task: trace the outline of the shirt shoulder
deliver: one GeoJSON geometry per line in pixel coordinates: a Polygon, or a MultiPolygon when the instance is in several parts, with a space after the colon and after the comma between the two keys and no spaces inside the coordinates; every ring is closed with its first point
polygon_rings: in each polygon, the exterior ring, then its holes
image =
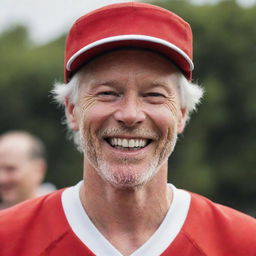
{"type": "Polygon", "coordinates": [[[2,245],[0,247],[0,255],[10,256],[13,255],[39,255],[38,253],[45,250],[51,243],[65,236],[69,229],[68,224],[66,221],[62,207],[61,200],[61,196],[62,190],[60,190],[50,194],[26,201],[8,209],[0,211],[0,240],[2,245]]]}
{"type": "Polygon", "coordinates": [[[255,218],[223,205],[215,203],[205,197],[192,193],[191,194],[191,203],[187,219],[183,227],[183,231],[187,238],[199,248],[207,255],[215,255],[250,256],[256,255],[256,222],[255,218]]]}

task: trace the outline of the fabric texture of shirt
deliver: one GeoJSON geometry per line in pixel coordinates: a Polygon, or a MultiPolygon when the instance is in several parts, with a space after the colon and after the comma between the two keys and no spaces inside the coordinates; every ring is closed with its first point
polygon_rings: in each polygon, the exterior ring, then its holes
{"type": "MultiPolygon", "coordinates": [[[[27,201],[18,205],[0,212],[0,256],[40,256],[44,255],[55,256],[90,256],[94,255],[101,256],[110,255],[109,251],[104,254],[104,246],[111,252],[111,256],[116,255],[121,255],[100,233],[90,220],[81,206],[79,195],[79,184],[73,187],[63,190],[63,189],[41,197],[27,201]],[[97,254],[97,246],[102,249],[103,253],[97,254]]],[[[162,224],[149,240],[131,255],[180,256],[256,256],[256,219],[225,206],[217,204],[199,195],[172,187],[174,194],[173,202],[162,224]]]]}

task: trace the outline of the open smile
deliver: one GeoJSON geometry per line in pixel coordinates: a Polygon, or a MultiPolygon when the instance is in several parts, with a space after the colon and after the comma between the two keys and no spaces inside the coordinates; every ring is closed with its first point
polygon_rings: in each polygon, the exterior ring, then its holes
{"type": "Polygon", "coordinates": [[[105,138],[105,141],[112,147],[117,149],[126,150],[138,150],[144,148],[149,145],[152,141],[152,139],[138,138],[124,138],[112,137],[110,138],[105,138]]]}

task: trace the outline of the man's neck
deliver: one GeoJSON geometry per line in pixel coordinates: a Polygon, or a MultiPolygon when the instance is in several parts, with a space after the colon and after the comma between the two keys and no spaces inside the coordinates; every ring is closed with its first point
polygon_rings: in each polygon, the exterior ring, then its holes
{"type": "Polygon", "coordinates": [[[172,199],[172,194],[171,189],[166,185],[165,171],[164,169],[159,171],[157,175],[148,183],[140,187],[125,189],[116,188],[109,184],[103,181],[91,183],[92,179],[87,177],[80,190],[80,196],[83,206],[89,217],[98,229],[112,245],[116,247],[124,255],[128,255],[138,248],[149,239],[161,224],[170,206],[172,199]]]}

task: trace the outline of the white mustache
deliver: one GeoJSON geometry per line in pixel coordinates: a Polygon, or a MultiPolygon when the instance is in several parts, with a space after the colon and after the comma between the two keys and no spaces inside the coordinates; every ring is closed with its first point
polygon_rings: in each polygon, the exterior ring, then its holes
{"type": "Polygon", "coordinates": [[[117,128],[113,127],[111,128],[107,128],[98,131],[97,135],[102,138],[103,137],[117,137],[121,136],[128,135],[131,137],[146,138],[154,140],[158,140],[160,137],[160,135],[154,131],[142,128],[117,128]]]}

